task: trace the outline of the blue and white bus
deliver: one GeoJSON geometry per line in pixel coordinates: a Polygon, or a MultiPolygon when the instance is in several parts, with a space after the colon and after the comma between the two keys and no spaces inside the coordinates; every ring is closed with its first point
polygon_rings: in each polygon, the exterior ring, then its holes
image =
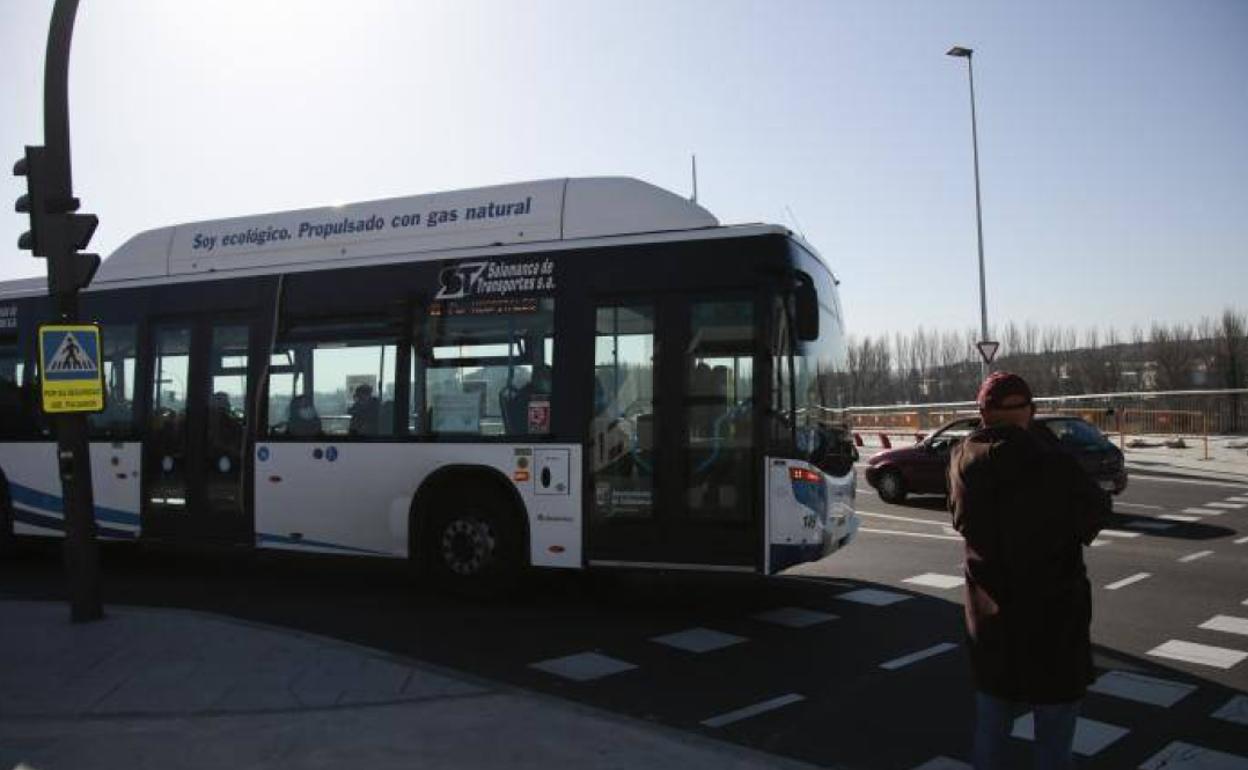
{"type": "MultiPolygon", "coordinates": [[[[843,321],[834,277],[811,247],[779,225],[723,226],[698,204],[632,178],[586,178],[543,181],[173,226],[137,234],[108,258],[82,299],[82,317],[102,324],[107,407],[90,418],[96,523],[101,538],[236,545],[410,559],[445,578],[469,584],[502,581],[524,566],[567,568],[619,566],[772,572],[831,553],[855,537],[853,450],[835,407],[844,372],[843,321]]],[[[39,403],[34,330],[52,314],[42,279],[0,283],[0,539],[64,531],[54,443],[39,403]]]]}

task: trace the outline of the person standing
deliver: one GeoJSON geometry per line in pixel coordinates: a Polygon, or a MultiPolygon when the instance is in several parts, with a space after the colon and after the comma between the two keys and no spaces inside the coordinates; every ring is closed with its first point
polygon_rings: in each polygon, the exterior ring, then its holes
{"type": "Polygon", "coordinates": [[[1035,765],[1040,770],[1072,767],[1071,751],[1079,706],[1093,675],[1090,638],[1091,594],[1082,552],[1104,524],[1112,508],[1110,498],[1044,428],[1032,424],[1035,410],[1029,385],[1015,373],[994,372],[982,383],[977,400],[983,423],[953,450],[949,468],[949,506],[954,526],[965,541],[964,613],[976,694],[976,724],[973,754],[975,770],[1005,767],[1004,753],[1014,716],[1027,703],[1033,710],[1035,735],[1035,765]]]}

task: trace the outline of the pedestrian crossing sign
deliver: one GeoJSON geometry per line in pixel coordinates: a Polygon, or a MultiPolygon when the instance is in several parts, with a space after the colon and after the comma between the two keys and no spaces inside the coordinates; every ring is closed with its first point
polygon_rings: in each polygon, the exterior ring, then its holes
{"type": "Polygon", "coordinates": [[[39,327],[39,369],[42,392],[43,412],[48,413],[98,412],[104,409],[104,386],[100,356],[101,348],[101,328],[95,324],[44,324],[39,327]]]}

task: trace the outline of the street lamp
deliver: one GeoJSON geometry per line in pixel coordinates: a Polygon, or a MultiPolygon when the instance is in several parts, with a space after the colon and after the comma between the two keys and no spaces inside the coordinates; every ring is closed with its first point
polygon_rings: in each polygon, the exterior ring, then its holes
{"type": "MultiPolygon", "coordinates": [[[[983,239],[977,137],[973,72],[973,49],[955,46],[947,52],[948,56],[963,58],[967,60],[970,86],[970,93],[976,205],[981,321],[981,342],[988,342],[983,239]]],[[[981,374],[986,376],[989,369],[989,361],[984,358],[981,350],[981,374]]]]}

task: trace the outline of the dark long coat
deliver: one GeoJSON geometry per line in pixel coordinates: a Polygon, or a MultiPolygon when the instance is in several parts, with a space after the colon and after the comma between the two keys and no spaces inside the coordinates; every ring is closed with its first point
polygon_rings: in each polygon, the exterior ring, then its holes
{"type": "Polygon", "coordinates": [[[1007,700],[1034,703],[1060,703],[1081,699],[1093,677],[1090,636],[1091,594],[1082,552],[1105,522],[1113,507],[1108,496],[1056,442],[1043,436],[1040,429],[999,426],[980,429],[967,437],[952,453],[949,469],[949,504],[954,526],[965,539],[965,570],[964,607],[975,684],[980,690],[1007,700]]]}

